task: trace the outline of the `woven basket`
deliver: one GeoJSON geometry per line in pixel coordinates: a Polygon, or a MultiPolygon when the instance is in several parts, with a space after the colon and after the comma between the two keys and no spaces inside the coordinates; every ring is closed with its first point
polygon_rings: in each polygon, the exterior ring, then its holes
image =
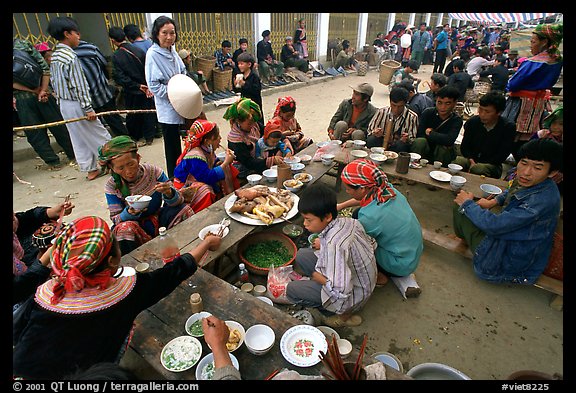
{"type": "Polygon", "coordinates": [[[389,85],[391,79],[395,71],[399,69],[402,65],[398,62],[393,60],[385,60],[381,62],[379,80],[380,84],[389,85]]]}
{"type": "Polygon", "coordinates": [[[214,91],[219,91],[232,90],[232,68],[227,68],[223,71],[218,68],[213,68],[213,85],[214,91]]]}
{"type": "Polygon", "coordinates": [[[480,98],[491,90],[491,83],[478,81],[479,82],[476,82],[473,89],[476,94],[478,96],[478,100],[480,98]]]}
{"type": "Polygon", "coordinates": [[[368,62],[366,61],[359,61],[357,67],[357,75],[360,76],[365,76],[367,73],[369,68],[368,66],[368,62]]]}
{"type": "Polygon", "coordinates": [[[208,82],[209,81],[212,80],[212,71],[215,65],[216,59],[214,56],[204,56],[196,58],[196,69],[202,71],[204,76],[208,82]]]}

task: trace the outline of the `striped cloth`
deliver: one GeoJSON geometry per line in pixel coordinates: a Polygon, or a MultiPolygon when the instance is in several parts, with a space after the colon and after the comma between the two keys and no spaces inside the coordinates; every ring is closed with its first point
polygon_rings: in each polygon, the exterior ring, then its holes
{"type": "Polygon", "coordinates": [[[51,82],[54,92],[59,100],[65,100],[76,101],[80,103],[82,110],[86,113],[94,111],[90,94],[90,89],[82,67],[77,55],[68,45],[58,42],[53,53],[50,65],[51,82]]]}
{"type": "MultiPolygon", "coordinates": [[[[394,118],[391,138],[389,143],[392,143],[400,139],[402,131],[408,133],[409,142],[413,142],[416,137],[417,133],[419,119],[417,114],[406,106],[405,107],[401,115],[394,118]]],[[[380,108],[372,118],[368,126],[367,132],[370,136],[375,129],[378,128],[385,130],[386,119],[391,115],[391,111],[390,107],[383,107],[385,108],[380,108]]]]}
{"type": "Polygon", "coordinates": [[[94,107],[98,108],[103,106],[111,100],[113,95],[108,82],[107,61],[103,54],[98,47],[90,43],[81,40],[78,46],[74,50],[78,56],[90,89],[90,93],[94,107]]]}

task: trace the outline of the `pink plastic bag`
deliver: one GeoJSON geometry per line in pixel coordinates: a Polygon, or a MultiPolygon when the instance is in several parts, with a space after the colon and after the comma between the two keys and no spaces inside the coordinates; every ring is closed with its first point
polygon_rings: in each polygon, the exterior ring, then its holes
{"type": "Polygon", "coordinates": [[[275,268],[272,266],[269,271],[267,281],[267,289],[271,299],[273,302],[281,304],[293,304],[288,299],[286,295],[286,290],[287,284],[291,282],[290,275],[293,271],[293,265],[284,266],[275,268]]]}

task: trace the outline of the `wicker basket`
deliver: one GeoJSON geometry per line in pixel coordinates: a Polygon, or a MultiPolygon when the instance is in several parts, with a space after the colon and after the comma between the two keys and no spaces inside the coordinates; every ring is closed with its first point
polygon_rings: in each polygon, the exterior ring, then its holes
{"type": "Polygon", "coordinates": [[[196,58],[196,69],[202,71],[206,81],[208,81],[212,80],[212,71],[215,65],[216,59],[214,56],[204,56],[196,58]]]}
{"type": "Polygon", "coordinates": [[[218,68],[213,68],[213,85],[214,91],[218,92],[219,91],[232,90],[232,68],[227,68],[223,71],[218,68]]]}
{"type": "Polygon", "coordinates": [[[392,60],[385,60],[381,62],[379,80],[380,84],[389,85],[391,79],[396,70],[397,70],[402,66],[399,62],[392,60]]]}
{"type": "Polygon", "coordinates": [[[365,76],[367,73],[369,68],[368,66],[368,62],[366,61],[359,61],[357,65],[357,75],[360,76],[365,76]]]}

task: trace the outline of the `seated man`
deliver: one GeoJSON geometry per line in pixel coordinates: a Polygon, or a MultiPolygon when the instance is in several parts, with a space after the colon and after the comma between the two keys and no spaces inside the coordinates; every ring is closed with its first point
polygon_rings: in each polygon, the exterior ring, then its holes
{"type": "Polygon", "coordinates": [[[338,217],[336,193],[326,185],[317,183],[304,189],[300,197],[298,208],[304,219],[304,226],[310,232],[319,234],[312,248],[300,248],[296,254],[295,267],[310,280],[291,281],[286,288],[287,299],[296,304],[317,308],[326,315],[322,318],[322,323],[332,327],[357,326],[362,323],[362,318],[356,313],[366,304],[376,285],[377,271],[374,240],[367,235],[360,221],[347,217],[338,217]]]}
{"type": "Polygon", "coordinates": [[[409,60],[405,67],[398,69],[392,76],[389,84],[389,88],[391,89],[401,83],[403,79],[408,79],[413,82],[416,81],[420,81],[420,79],[413,76],[411,74],[419,69],[419,66],[416,60],[409,60]]]}
{"type": "Polygon", "coordinates": [[[448,79],[444,74],[440,73],[433,73],[430,78],[429,87],[430,85],[430,90],[426,92],[426,95],[432,99],[435,102],[437,95],[438,90],[439,90],[447,84],[448,79]]]}
{"type": "Polygon", "coordinates": [[[338,70],[341,67],[346,70],[355,71],[356,69],[355,67],[356,61],[354,57],[354,48],[350,47],[350,43],[349,40],[344,40],[342,43],[342,50],[338,54],[336,58],[333,67],[338,70]]]}
{"type": "Polygon", "coordinates": [[[353,91],[352,98],[343,100],[340,104],[336,112],[331,119],[328,129],[328,135],[331,140],[339,140],[343,141],[360,139],[361,140],[366,140],[368,126],[377,109],[369,102],[374,91],[373,87],[369,84],[364,82],[352,87],[353,91]]]}
{"type": "Polygon", "coordinates": [[[501,93],[492,91],[480,98],[479,103],[478,114],[470,118],[464,125],[464,133],[460,149],[460,154],[453,162],[462,166],[463,171],[494,178],[500,178],[502,174],[502,165],[511,153],[515,135],[515,124],[507,119],[501,116],[506,104],[506,97],[501,93]]]}
{"type": "Polygon", "coordinates": [[[256,54],[260,75],[266,83],[275,82],[284,72],[284,64],[276,59],[270,41],[271,30],[264,30],[262,34],[263,39],[257,43],[257,49],[256,54]],[[270,69],[272,69],[272,74],[271,76],[270,69]]]}
{"type": "Polygon", "coordinates": [[[158,231],[160,227],[170,228],[195,214],[190,206],[184,203],[184,198],[172,185],[164,171],[158,166],[148,163],[141,163],[141,157],[138,153],[137,143],[128,136],[118,136],[99,147],[99,162],[102,167],[111,170],[111,176],[105,185],[105,193],[111,220],[113,224],[112,231],[119,244],[122,255],[127,254],[158,235],[158,231]],[[148,195],[152,198],[147,208],[140,210],[133,209],[126,201],[126,197],[131,195],[148,195]]]}
{"type": "Polygon", "coordinates": [[[450,86],[445,86],[437,92],[436,107],[425,109],[419,119],[419,123],[417,137],[414,141],[411,148],[412,152],[420,154],[422,158],[427,158],[430,162],[437,161],[442,161],[444,168],[455,159],[456,155],[454,148],[454,144],[460,132],[463,122],[462,118],[454,111],[459,94],[458,90],[450,86]]]}
{"type": "Polygon", "coordinates": [[[427,95],[423,93],[419,93],[417,92],[413,82],[408,79],[404,79],[398,86],[404,88],[408,91],[408,100],[406,106],[414,112],[419,116],[420,116],[424,109],[435,106],[434,100],[427,95]]]}
{"type": "Polygon", "coordinates": [[[495,91],[505,92],[506,86],[508,82],[509,78],[509,73],[507,69],[504,64],[506,60],[504,56],[499,56],[494,59],[494,64],[492,67],[488,67],[486,70],[480,71],[479,75],[481,78],[485,78],[491,76],[491,90],[497,90],[495,91]]]}
{"type": "Polygon", "coordinates": [[[386,107],[380,108],[372,118],[367,131],[367,147],[383,147],[387,150],[391,150],[397,152],[410,152],[410,147],[417,134],[418,124],[418,115],[407,107],[408,95],[408,91],[401,87],[394,87],[390,92],[390,106],[386,107]],[[385,132],[389,132],[389,137],[385,138],[385,132]],[[386,138],[386,146],[383,145],[386,138]]]}
{"type": "Polygon", "coordinates": [[[562,168],[563,156],[563,146],[549,139],[531,140],[519,148],[518,155],[517,175],[510,188],[491,200],[485,199],[474,201],[473,194],[461,190],[454,200],[453,218],[455,234],[467,243],[474,255],[473,259],[474,271],[479,278],[493,282],[504,283],[534,284],[547,266],[560,211],[560,193],[552,178],[562,168]],[[502,211],[498,213],[489,210],[496,206],[502,206],[502,211]]]}
{"type": "Polygon", "coordinates": [[[226,69],[235,69],[236,65],[233,60],[231,52],[232,46],[231,42],[227,40],[223,40],[221,45],[221,49],[216,51],[213,55],[216,57],[215,66],[219,68],[219,69],[223,71],[226,69]]]}
{"type": "Polygon", "coordinates": [[[191,54],[187,49],[182,49],[177,53],[182,60],[186,68],[187,76],[191,77],[194,81],[200,88],[203,95],[208,95],[213,93],[207,85],[207,80],[203,74],[203,70],[193,70],[192,63],[191,54]]]}
{"type": "Polygon", "coordinates": [[[463,60],[459,59],[453,63],[453,68],[454,72],[448,79],[448,86],[451,86],[457,89],[459,93],[458,101],[462,102],[466,100],[466,90],[473,88],[475,84],[471,77],[468,73],[464,72],[465,64],[463,60]]]}
{"type": "Polygon", "coordinates": [[[290,36],[286,37],[286,42],[281,51],[281,60],[284,64],[285,67],[294,67],[301,71],[305,73],[309,70],[308,60],[300,58],[301,54],[296,50],[293,44],[293,38],[290,36]]]}

